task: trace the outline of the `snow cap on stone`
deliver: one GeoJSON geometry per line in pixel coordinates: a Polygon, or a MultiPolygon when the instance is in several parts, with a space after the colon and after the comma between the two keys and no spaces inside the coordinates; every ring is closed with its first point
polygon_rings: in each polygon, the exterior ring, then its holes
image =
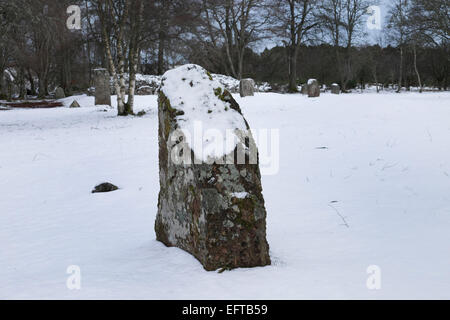
{"type": "Polygon", "coordinates": [[[225,91],[224,86],[219,82],[213,79],[210,73],[200,66],[193,64],[187,64],[168,71],[163,75],[160,90],[168,99],[172,108],[178,110],[176,118],[180,130],[193,137],[192,141],[186,140],[192,151],[193,149],[195,156],[205,162],[209,158],[219,158],[229,154],[234,151],[239,140],[238,130],[247,130],[247,125],[241,113],[231,107],[230,103],[220,98],[220,94],[225,91]],[[225,141],[215,141],[206,133],[219,132],[225,141]],[[196,143],[193,141],[200,138],[194,135],[195,129],[200,125],[202,129],[201,143],[196,143]],[[216,148],[208,148],[212,143],[217,143],[223,147],[223,152],[218,154],[216,148]],[[227,137],[227,130],[229,137],[231,135],[235,143],[230,143],[226,141],[227,137]]]}

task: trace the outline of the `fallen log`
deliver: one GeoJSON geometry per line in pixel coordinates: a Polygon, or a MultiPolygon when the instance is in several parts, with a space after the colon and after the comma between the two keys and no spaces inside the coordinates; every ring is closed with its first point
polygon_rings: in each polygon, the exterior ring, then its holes
{"type": "Polygon", "coordinates": [[[44,108],[54,108],[61,107],[64,105],[60,102],[38,101],[40,102],[29,102],[9,103],[5,103],[5,105],[9,108],[27,108],[31,109],[44,108]]]}

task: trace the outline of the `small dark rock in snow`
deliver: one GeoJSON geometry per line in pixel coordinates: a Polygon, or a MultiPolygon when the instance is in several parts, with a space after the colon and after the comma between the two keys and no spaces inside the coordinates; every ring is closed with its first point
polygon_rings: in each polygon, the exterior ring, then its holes
{"type": "Polygon", "coordinates": [[[75,99],[70,106],[70,108],[80,108],[80,105],[79,104],[75,99]]]}
{"type": "Polygon", "coordinates": [[[94,193],[103,193],[115,191],[119,189],[118,187],[110,183],[103,183],[95,187],[95,189],[91,192],[94,193]]]}

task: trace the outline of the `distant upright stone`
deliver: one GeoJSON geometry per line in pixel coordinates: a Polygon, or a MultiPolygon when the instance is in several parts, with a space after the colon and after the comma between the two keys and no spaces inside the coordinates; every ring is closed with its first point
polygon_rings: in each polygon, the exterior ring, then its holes
{"type": "Polygon", "coordinates": [[[0,76],[0,99],[5,99],[10,102],[12,101],[14,93],[19,91],[17,87],[14,82],[14,78],[9,70],[5,70],[2,75],[1,73],[0,76]]]}
{"type": "Polygon", "coordinates": [[[254,96],[255,84],[254,80],[252,79],[242,79],[240,82],[240,95],[241,97],[254,96]]]}
{"type": "Polygon", "coordinates": [[[282,84],[276,84],[276,83],[271,85],[271,92],[277,93],[284,94],[288,92],[288,85],[282,84]]]}
{"type": "Polygon", "coordinates": [[[334,82],[331,86],[331,93],[334,94],[340,94],[341,90],[339,85],[335,83],[334,82]]]}
{"type": "Polygon", "coordinates": [[[87,95],[90,96],[95,96],[95,87],[91,87],[87,89],[87,95]]]}
{"type": "Polygon", "coordinates": [[[307,84],[305,84],[301,86],[301,94],[306,95],[308,94],[308,88],[307,84]]]}
{"type": "Polygon", "coordinates": [[[320,95],[320,89],[319,82],[315,79],[310,79],[309,81],[308,79],[307,87],[308,97],[319,97],[320,95]]]}
{"type": "Polygon", "coordinates": [[[55,95],[55,99],[62,99],[66,97],[65,94],[64,89],[61,88],[61,87],[57,87],[59,88],[56,88],[55,95]]]}
{"type": "Polygon", "coordinates": [[[80,108],[80,105],[79,104],[75,99],[70,106],[70,108],[80,108]]]}
{"type": "Polygon", "coordinates": [[[269,247],[266,238],[266,212],[262,189],[257,148],[248,125],[242,114],[239,106],[232,96],[219,82],[212,79],[206,70],[197,65],[186,65],[166,72],[163,76],[158,100],[159,128],[159,164],[160,190],[155,228],[157,239],[167,246],[174,246],[189,252],[198,259],[207,271],[245,267],[265,266],[270,264],[269,247]],[[203,135],[203,128],[198,131],[199,127],[213,129],[214,137],[203,135]]]}
{"type": "Polygon", "coordinates": [[[109,72],[105,69],[95,69],[94,72],[95,95],[95,105],[107,105],[111,106],[111,96],[110,79],[109,72]]]}

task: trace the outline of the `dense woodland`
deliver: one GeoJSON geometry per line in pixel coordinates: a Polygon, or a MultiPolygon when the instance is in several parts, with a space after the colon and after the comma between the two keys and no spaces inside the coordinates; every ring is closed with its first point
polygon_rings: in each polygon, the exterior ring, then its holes
{"type": "Polygon", "coordinates": [[[4,96],[12,93],[5,89],[13,83],[21,99],[26,95],[46,96],[59,85],[69,94],[85,90],[92,85],[92,69],[99,67],[108,68],[114,80],[119,103],[119,113],[126,114],[132,111],[135,73],[162,74],[171,67],[189,62],[200,64],[212,72],[229,75],[239,79],[247,77],[271,83],[274,88],[283,87],[290,92],[296,92],[298,84],[304,83],[308,78],[315,78],[324,84],[339,83],[344,91],[374,83],[395,88],[430,87],[446,90],[449,85],[450,64],[449,43],[450,35],[449,0],[391,0],[385,20],[377,37],[368,34],[366,24],[370,15],[367,10],[375,1],[357,0],[86,0],[0,0],[0,76],[0,93],[4,96]],[[74,12],[67,8],[76,4],[81,10],[81,30],[69,28],[74,12]],[[127,72],[130,76],[129,85],[124,78],[127,72]]]}

